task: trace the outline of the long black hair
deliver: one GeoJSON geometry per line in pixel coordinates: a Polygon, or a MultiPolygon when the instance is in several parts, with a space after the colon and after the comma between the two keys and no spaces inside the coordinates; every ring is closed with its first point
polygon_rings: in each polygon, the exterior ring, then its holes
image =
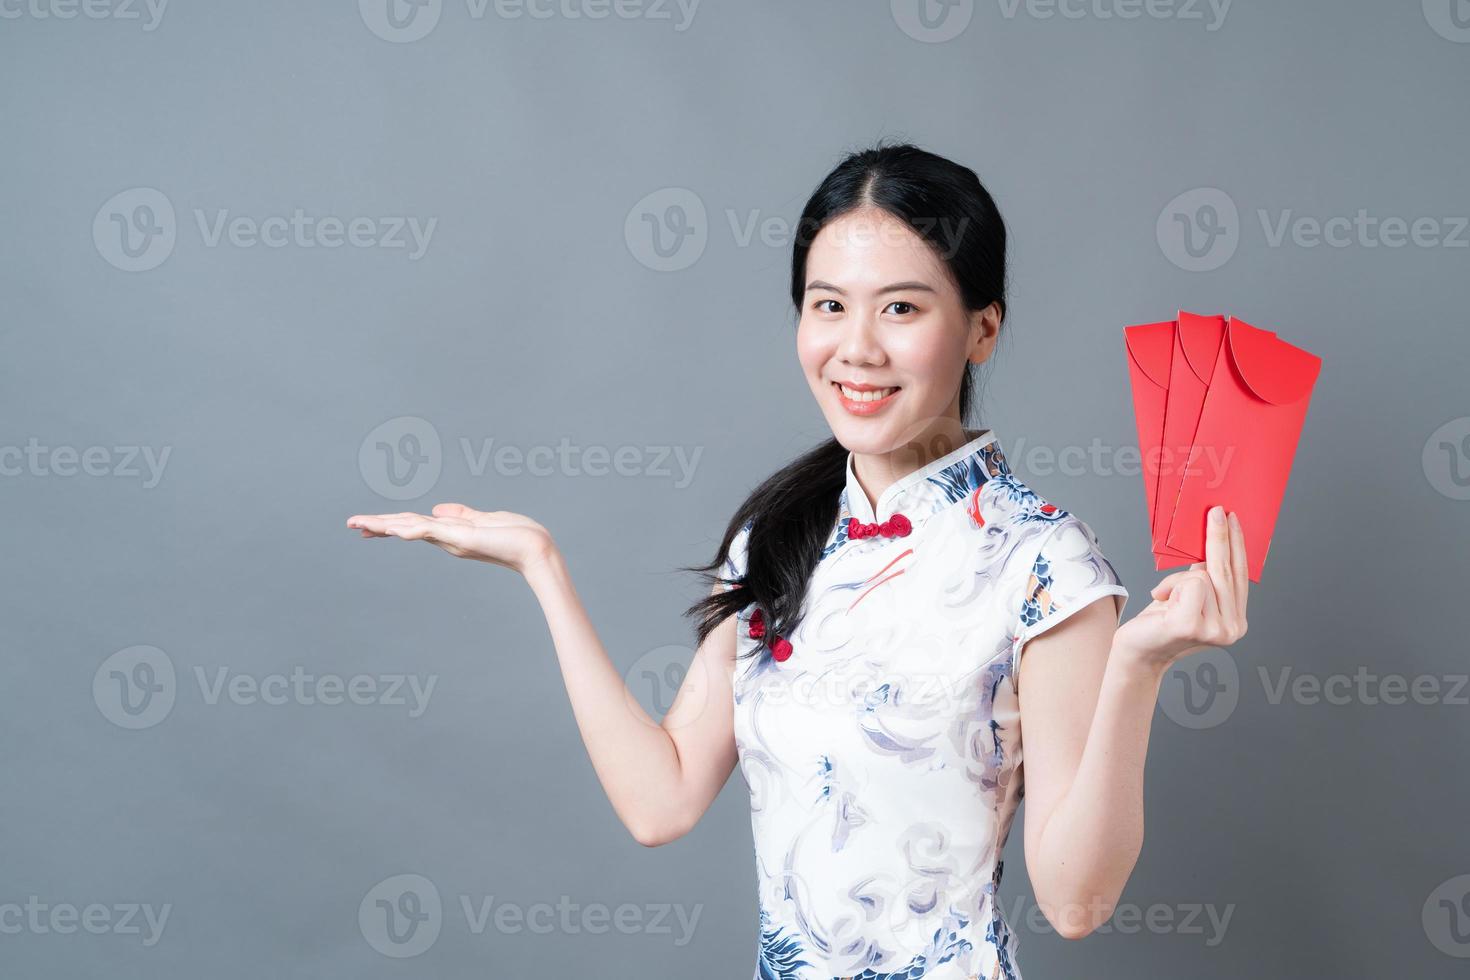
{"type": "MultiPolygon", "coordinates": [[[[907,143],[885,146],[881,141],[873,147],[849,154],[827,175],[806,203],[794,237],[790,289],[798,321],[804,301],[806,260],[812,242],[826,224],[848,212],[876,207],[907,223],[945,263],[968,310],[976,312],[996,302],[1004,319],[1006,283],[1006,233],[1003,221],[988,191],[971,169],[907,143]]],[[[846,484],[847,449],[833,436],[771,475],[752,492],[732,517],[712,563],[700,566],[684,566],[684,570],[702,573],[711,587],[722,581],[731,587],[706,595],[684,613],[696,617],[699,644],[726,618],[754,601],[763,612],[766,632],[758,651],[768,651],[773,638],[794,632],[811,575],[837,519],[841,492],[846,484]],[[712,574],[723,567],[735,538],[749,524],[743,576],[735,579],[712,574]]],[[[961,424],[969,420],[976,365],[967,361],[960,389],[961,424]]]]}

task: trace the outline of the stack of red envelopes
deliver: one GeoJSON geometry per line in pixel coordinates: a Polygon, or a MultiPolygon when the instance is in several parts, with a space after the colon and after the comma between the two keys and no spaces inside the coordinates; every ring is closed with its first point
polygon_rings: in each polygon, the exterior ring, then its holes
{"type": "Polygon", "coordinates": [[[1207,512],[1215,504],[1237,513],[1244,532],[1250,580],[1259,582],[1321,359],[1235,317],[1206,316],[1180,311],[1176,320],[1125,327],[1125,336],[1156,570],[1203,560],[1207,512]]]}

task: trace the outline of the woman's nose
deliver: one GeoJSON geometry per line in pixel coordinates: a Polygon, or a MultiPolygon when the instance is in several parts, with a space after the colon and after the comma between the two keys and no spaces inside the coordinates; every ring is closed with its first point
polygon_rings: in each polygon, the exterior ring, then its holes
{"type": "Polygon", "coordinates": [[[859,315],[848,320],[844,327],[844,333],[839,345],[838,353],[845,362],[852,363],[875,364],[881,363],[884,359],[882,348],[872,318],[866,315],[859,315]]]}

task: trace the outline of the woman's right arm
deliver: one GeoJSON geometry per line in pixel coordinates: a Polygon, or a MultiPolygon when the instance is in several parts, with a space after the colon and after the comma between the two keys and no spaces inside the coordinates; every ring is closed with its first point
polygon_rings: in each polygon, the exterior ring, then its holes
{"type": "Polygon", "coordinates": [[[560,550],[553,549],[524,573],[548,622],[573,712],[593,765],[614,810],[638,843],[654,847],[680,838],[697,823],[726,782],[737,760],[733,731],[732,675],[736,648],[736,616],[728,616],[698,648],[667,715],[660,722],[652,718],[636,700],[605,651],[575,589],[560,550]]]}
{"type": "Polygon", "coordinates": [[[728,779],[737,758],[733,732],[732,678],[736,651],[736,617],[732,615],[711,632],[696,653],[670,709],[661,721],[654,720],[636,701],[606,653],[573,585],[563,557],[544,526],[522,515],[503,511],[481,512],[456,503],[437,504],[429,516],[413,513],[354,515],[346,523],[366,537],[429,541],[456,557],[470,558],[506,567],[522,574],[536,595],[549,626],[574,715],[595,770],[614,810],[635,839],[649,847],[676,840],[695,825],[728,779]]]}

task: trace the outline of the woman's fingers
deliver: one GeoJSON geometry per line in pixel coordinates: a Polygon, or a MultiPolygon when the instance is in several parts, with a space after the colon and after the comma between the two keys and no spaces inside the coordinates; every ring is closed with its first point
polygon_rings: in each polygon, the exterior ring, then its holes
{"type": "Polygon", "coordinates": [[[348,527],[361,529],[365,537],[382,537],[391,536],[409,539],[420,539],[425,537],[425,523],[433,520],[412,512],[404,512],[396,514],[374,515],[356,515],[348,520],[348,527]]]}
{"type": "Polygon", "coordinates": [[[1192,574],[1183,580],[1174,591],[1165,609],[1165,618],[1177,638],[1194,646],[1215,644],[1219,629],[1219,612],[1214,589],[1207,572],[1192,570],[1192,574]]]}
{"type": "Polygon", "coordinates": [[[405,540],[435,540],[437,528],[431,519],[421,518],[417,520],[400,520],[388,522],[386,528],[388,533],[405,540]]]}
{"type": "Polygon", "coordinates": [[[349,528],[361,529],[375,536],[382,536],[385,532],[385,528],[387,524],[387,517],[380,515],[355,515],[346,522],[349,528]]]}
{"type": "Polygon", "coordinates": [[[401,512],[403,513],[369,515],[361,514],[350,517],[347,522],[347,527],[356,528],[367,526],[379,526],[390,520],[421,516],[410,512],[401,512]]]}
{"type": "Polygon", "coordinates": [[[1180,580],[1203,567],[1203,563],[1195,563],[1188,568],[1172,573],[1161,580],[1151,591],[1152,598],[1162,600],[1167,600],[1170,594],[1177,586],[1180,580]]]}
{"type": "Polygon", "coordinates": [[[1227,515],[1224,507],[1218,505],[1211,508],[1207,521],[1207,530],[1205,546],[1207,568],[1214,593],[1216,621],[1228,631],[1234,631],[1239,606],[1235,596],[1236,585],[1232,563],[1232,543],[1227,515]]]}
{"type": "Polygon", "coordinates": [[[1232,512],[1230,516],[1231,550],[1231,562],[1235,580],[1235,597],[1239,623],[1243,626],[1246,621],[1247,600],[1249,587],[1249,566],[1243,529],[1237,514],[1232,512]]]}
{"type": "Polygon", "coordinates": [[[1165,605],[1165,618],[1178,632],[1187,637],[1191,635],[1188,631],[1194,629],[1203,613],[1205,587],[1200,575],[1192,569],[1176,583],[1165,605]]]}

